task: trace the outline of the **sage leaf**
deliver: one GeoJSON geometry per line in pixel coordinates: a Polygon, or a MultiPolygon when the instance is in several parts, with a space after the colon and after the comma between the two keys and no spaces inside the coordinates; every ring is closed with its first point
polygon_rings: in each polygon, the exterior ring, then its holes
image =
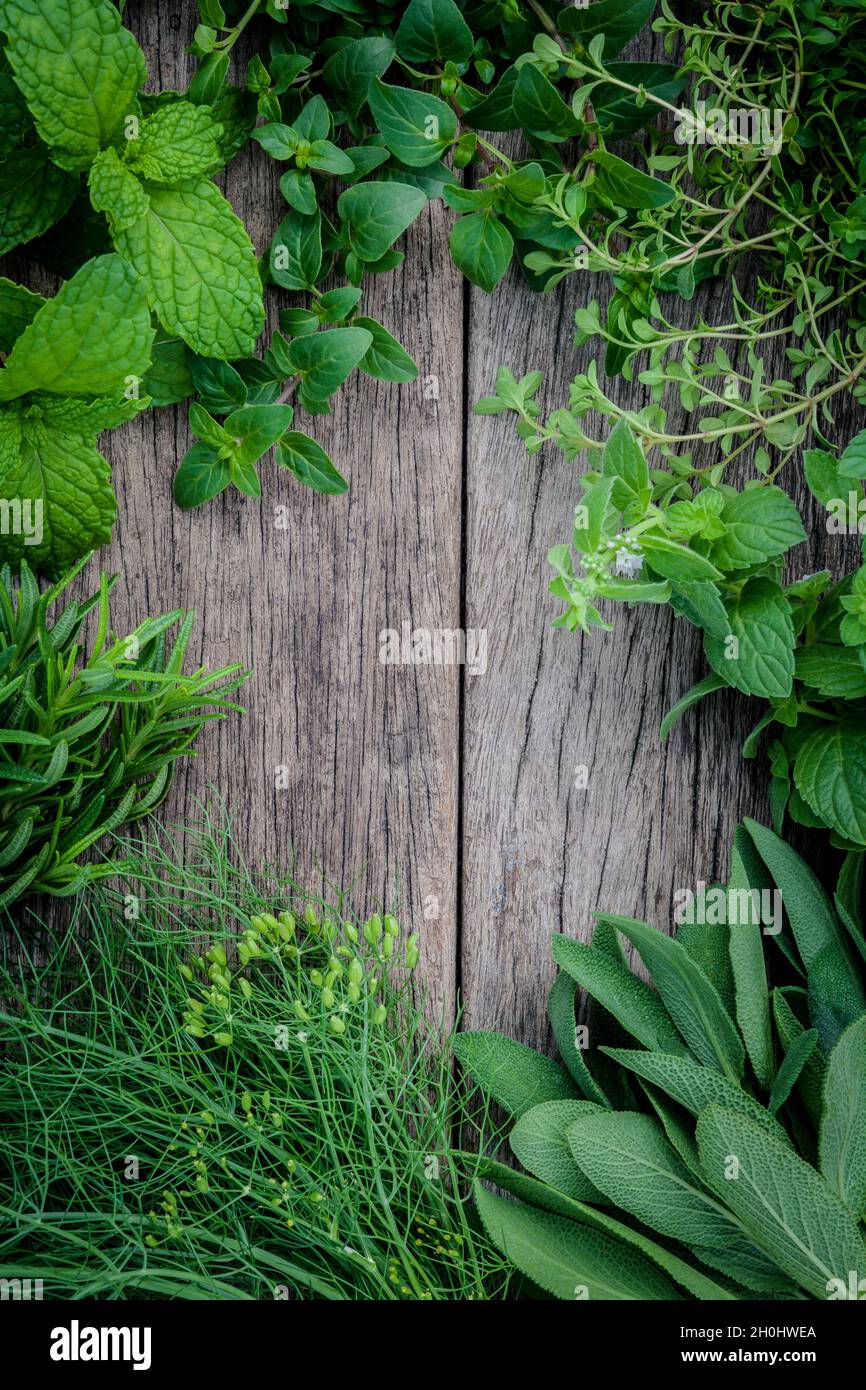
{"type": "Polygon", "coordinates": [[[847,957],[847,948],[841,928],[828,896],[813,872],[788,844],[768,828],[747,817],[744,824],[774,883],[778,887],[803,964],[809,970],[820,952],[828,945],[833,945],[847,957]]]}
{"type": "Polygon", "coordinates": [[[568,1126],[567,1139],[575,1161],[589,1180],[618,1208],[630,1213],[646,1226],[689,1247],[704,1245],[717,1248],[742,1238],[742,1230],[723,1207],[699,1185],[651,1117],[629,1112],[607,1113],[598,1111],[585,1114],[568,1126]]]}
{"type": "Polygon", "coordinates": [[[616,1061],[659,1088],[696,1116],[710,1105],[722,1105],[741,1113],[784,1141],[785,1135],[781,1127],[758,1102],[712,1067],[703,1066],[689,1058],[672,1056],[659,1052],[654,1053],[605,1047],[601,1050],[616,1061]]]}
{"type": "Polygon", "coordinates": [[[649,1049],[681,1055],[686,1049],[659,996],[623,965],[618,964],[598,948],[580,943],[559,934],[552,934],[552,953],[555,961],[565,971],[620,1023],[625,1030],[649,1049]]]}
{"type": "Polygon", "coordinates": [[[459,1061],[480,1087],[516,1118],[534,1106],[548,1100],[578,1099],[574,1086],[566,1072],[553,1060],[499,1033],[478,1031],[458,1034],[454,1042],[454,1050],[459,1061]]]}
{"type": "Polygon", "coordinates": [[[597,1113],[599,1107],[589,1101],[577,1100],[548,1101],[533,1107],[519,1118],[509,1137],[510,1146],[516,1158],[535,1177],[575,1200],[605,1203],[604,1196],[575,1163],[567,1136],[570,1126],[585,1113],[597,1113]]]}
{"type": "Polygon", "coordinates": [[[757,1244],[801,1287],[817,1298],[826,1298],[836,1279],[847,1285],[849,1271],[863,1272],[866,1248],[853,1217],[824,1179],[790,1148],[744,1115],[712,1105],[698,1118],[697,1135],[702,1164],[710,1180],[724,1188],[727,1203],[757,1244]]]}
{"type": "Polygon", "coordinates": [[[737,1023],[758,1082],[766,1091],[772,1083],[774,1062],[768,987],[759,912],[753,913],[755,898],[766,885],[766,876],[760,874],[761,864],[746,833],[738,828],[732,850],[728,894],[729,905],[734,893],[743,910],[736,910],[734,922],[729,921],[728,946],[735,987],[735,1010],[737,1023]]]}
{"type": "Polygon", "coordinates": [[[819,1145],[820,1168],[829,1183],[857,1220],[866,1216],[866,1085],[866,1018],[860,1017],[842,1034],[829,1056],[825,1081],[819,1145]]]}
{"type": "Polygon", "coordinates": [[[549,992],[547,1002],[548,1014],[561,1059],[587,1099],[608,1108],[611,1104],[592,1074],[584,1058],[583,1050],[577,1045],[575,1007],[577,984],[565,971],[560,971],[549,992]]]}
{"type": "Polygon", "coordinates": [[[551,1212],[615,1237],[647,1256],[682,1287],[699,1299],[734,1300],[737,1296],[695,1267],[644,1234],[627,1225],[609,1213],[565,1197],[540,1182],[493,1160],[483,1158],[478,1167],[478,1176],[493,1182],[501,1189],[516,1196],[530,1205],[551,1212]]]}
{"type": "Polygon", "coordinates": [[[815,1050],[818,1040],[817,1030],[811,1029],[798,1034],[788,1049],[773,1082],[767,1107],[774,1116],[786,1102],[815,1050]]]}
{"type": "Polygon", "coordinates": [[[714,1067],[735,1083],[742,1076],[745,1058],[742,1041],[715,988],[680,943],[653,928],[632,919],[604,913],[602,919],[610,923],[636,947],[649,971],[668,1013],[693,1054],[704,1064],[714,1067]]]}
{"type": "Polygon", "coordinates": [[[494,1195],[477,1182],[474,1188],[475,1201],[483,1225],[489,1237],[514,1265],[547,1292],[563,1299],[588,1298],[592,1300],[678,1299],[680,1295],[667,1277],[640,1253],[605,1233],[494,1195]]]}

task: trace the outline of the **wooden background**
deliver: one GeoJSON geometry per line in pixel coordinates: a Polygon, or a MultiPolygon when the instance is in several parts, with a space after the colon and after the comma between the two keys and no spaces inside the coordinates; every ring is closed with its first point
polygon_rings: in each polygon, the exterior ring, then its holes
{"type": "MultiPolygon", "coordinates": [[[[560,607],[548,594],[547,548],[568,539],[580,494],[577,470],[554,451],[529,458],[507,418],[473,416],[472,403],[491,392],[498,367],[545,370],[544,406],[566,404],[568,383],[594,350],[572,348],[574,308],[608,292],[602,277],[574,275],[551,295],[533,296],[512,271],[492,297],[467,285],[452,267],[447,246],[451,212],[432,202],[406,236],[403,268],[367,282],[362,306],[404,342],[419,364],[419,382],[400,387],[354,375],[336,398],[333,416],[301,423],[320,439],[351,483],[347,496],[316,497],[269,461],[262,466],[262,502],[231,495],[184,514],[171,501],[172,474],[189,443],[185,409],[151,411],[109,437],[121,513],[114,542],[98,559],[123,576],[115,592],[117,630],[167,608],[193,605],[199,618],[192,654],[212,666],[239,660],[256,668],[246,694],[249,711],[205,732],[200,757],[181,767],[163,817],[190,817],[211,783],[237,811],[237,838],[251,860],[279,859],[316,893],[324,880],[354,887],[358,911],[397,907],[421,934],[424,975],[436,1005],[450,1014],[461,999],[465,1026],[503,1028],[528,1043],[545,1044],[550,931],[586,938],[599,906],[668,925],[674,889],[725,875],[732,826],[746,813],[767,819],[765,763],[743,763],[739,744],[757,716],[741,697],[711,696],[661,745],[657,725],[670,704],[706,671],[697,633],[665,609],[617,610],[615,632],[573,637],[549,626],[560,607]],[[484,629],[488,644],[487,673],[472,675],[455,666],[385,666],[379,663],[379,632],[406,622],[414,627],[484,629]],[[275,791],[275,768],[289,768],[288,789],[275,791]],[[289,508],[289,530],[274,525],[277,506],[289,508]],[[587,788],[576,785],[579,766],[588,768],[587,788]]],[[[153,89],[186,85],[195,10],[186,0],[128,3],[125,18],[147,52],[153,89]]],[[[272,237],[283,207],[272,164],[256,146],[232,163],[223,185],[261,252],[272,237]]],[[[844,542],[823,538],[798,563],[799,571],[845,568],[844,542]]],[[[270,290],[271,323],[298,296],[270,290]]],[[[703,310],[718,319],[728,308],[715,286],[703,310]]],[[[622,399],[642,400],[643,388],[616,383],[622,399]]]]}

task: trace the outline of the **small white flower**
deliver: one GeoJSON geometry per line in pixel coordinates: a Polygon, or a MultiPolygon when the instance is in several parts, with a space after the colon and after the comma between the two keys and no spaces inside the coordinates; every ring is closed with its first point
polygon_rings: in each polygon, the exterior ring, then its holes
{"type": "Polygon", "coordinates": [[[616,575],[628,578],[636,577],[642,568],[644,556],[640,552],[630,551],[623,547],[616,552],[614,572],[616,575]]]}
{"type": "Polygon", "coordinates": [[[297,1039],[302,1042],[306,1042],[308,1039],[308,1033],[299,1031],[296,1034],[297,1039]]]}

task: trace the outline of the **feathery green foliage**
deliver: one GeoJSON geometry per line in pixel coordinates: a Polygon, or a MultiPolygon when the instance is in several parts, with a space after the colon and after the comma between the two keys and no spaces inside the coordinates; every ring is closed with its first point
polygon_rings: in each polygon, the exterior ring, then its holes
{"type": "Polygon", "coordinates": [[[193,611],[178,610],[143,621],[125,638],[110,632],[109,594],[114,581],[102,574],[99,592],[81,603],[73,599],[55,615],[52,608],[83,566],[84,562],[43,593],[24,561],[17,584],[7,566],[0,574],[0,907],[37,892],[65,895],[114,870],[111,863],[96,861],[86,853],[106,834],[151,812],[166,795],[176,760],[192,753],[203,725],[241,707],[229,698],[248,675],[237,665],[185,673],[182,668],[194,621],[193,611]],[[81,640],[84,624],[92,613],[97,624],[87,656],[81,640]]]}
{"type": "Polygon", "coordinates": [[[0,979],[4,1046],[0,1066],[0,1185],[4,1192],[0,1270],[7,1277],[23,1269],[44,1280],[46,1298],[285,1298],[414,1300],[484,1298],[508,1284],[507,1267],[473,1220],[448,1143],[458,1103],[449,1051],[412,994],[418,947],[391,915],[355,922],[342,895],[332,908],[308,902],[288,878],[252,875],[235,853],[229,822],[221,815],[183,828],[183,847],[155,829],[119,848],[127,876],[119,889],[100,884],[79,899],[68,930],[42,964],[24,938],[6,934],[7,955],[0,979]]]}

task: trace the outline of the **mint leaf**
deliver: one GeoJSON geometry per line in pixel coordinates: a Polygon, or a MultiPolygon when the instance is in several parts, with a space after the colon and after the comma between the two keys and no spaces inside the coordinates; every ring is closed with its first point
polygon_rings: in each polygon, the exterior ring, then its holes
{"type": "Polygon", "coordinates": [[[795,665],[796,678],[826,698],[857,699],[866,696],[866,670],[856,648],[836,646],[828,643],[817,643],[797,649],[795,665]]]}
{"type": "Polygon", "coordinates": [[[602,454],[602,469],[605,476],[614,477],[615,483],[611,498],[612,503],[621,513],[634,504],[642,516],[652,496],[652,487],[647,463],[641,448],[625,421],[619,421],[612,431],[602,454]]]}
{"type": "Polygon", "coordinates": [[[77,190],[77,181],[50,161],[43,146],[12,150],[0,163],[0,255],[5,254],[16,246],[39,236],[63,217],[71,204],[77,190]]]}
{"type": "Polygon", "coordinates": [[[125,387],[130,376],[143,376],[149,364],[153,334],[144,288],[132,269],[118,255],[106,255],[89,260],[38,312],[14,345],[0,378],[0,400],[9,400],[31,391],[45,391],[60,395],[105,395],[125,387]]]}
{"type": "Polygon", "coordinates": [[[68,169],[85,169],[100,149],[118,141],[126,117],[138,109],[137,94],[147,77],[145,58],[133,35],[123,27],[117,8],[105,0],[1,0],[0,27],[8,34],[7,56],[43,142],[51,148],[54,161],[68,169]]]}
{"type": "Polygon", "coordinates": [[[423,167],[436,161],[457,137],[457,118],[453,110],[442,100],[424,92],[406,88],[386,85],[377,78],[372,82],[368,98],[371,112],[378,128],[388,147],[401,163],[409,167],[423,167]]]}
{"type": "Polygon", "coordinates": [[[88,184],[91,203],[94,209],[107,215],[112,237],[134,224],[147,214],[149,207],[148,198],[140,182],[126,165],[122,163],[114,149],[110,148],[98,154],[88,173],[88,184]]]}
{"type": "Polygon", "coordinates": [[[839,476],[846,479],[857,479],[866,478],[866,430],[859,432],[848,444],[842,454],[839,464],[839,476]]]}
{"type": "Polygon", "coordinates": [[[154,342],[151,363],[143,379],[142,392],[150,398],[151,405],[158,407],[178,403],[194,393],[195,388],[192,373],[192,364],[195,360],[184,342],[177,338],[167,337],[160,332],[154,342]]]}
{"type": "Polygon", "coordinates": [[[806,538],[798,510],[787,494],[774,485],[756,487],[728,496],[721,513],[721,520],[726,528],[725,534],[712,544],[709,558],[722,570],[736,570],[751,567],[783,553],[806,538]]]}
{"type": "Polygon", "coordinates": [[[118,232],[114,240],[118,250],[137,271],[145,285],[148,298],[164,327],[201,355],[228,359],[250,355],[264,323],[262,289],[255,253],[245,229],[222,194],[209,180],[201,179],[176,190],[145,184],[149,205],[147,214],[132,226],[118,232]]]}
{"type": "Polygon", "coordinates": [[[30,517],[39,523],[30,536],[11,533],[0,536],[0,556],[5,564],[24,558],[54,578],[89,551],[109,541],[117,510],[108,463],[95,446],[96,433],[133,416],[143,403],[136,401],[118,405],[112,401],[89,407],[83,402],[53,401],[45,398],[25,408],[17,403],[0,411],[0,496],[26,500],[35,508],[30,517]],[[82,413],[77,421],[72,407],[82,413]]]}
{"type": "Polygon", "coordinates": [[[141,123],[138,139],[127,142],[125,158],[131,170],[142,178],[154,183],[173,184],[214,171],[224,163],[219,142],[222,132],[221,126],[214,119],[210,109],[181,100],[159,109],[141,123]]]}
{"type": "Polygon", "coordinates": [[[291,472],[302,483],[318,492],[333,495],[339,495],[347,492],[348,484],[334,466],[328,455],[316,441],[302,432],[289,431],[284,434],[277,446],[275,454],[277,463],[291,472]]]}
{"type": "Polygon", "coordinates": [[[340,216],[345,222],[352,251],[362,262],[378,262],[426,205],[427,199],[423,192],[404,183],[370,181],[349,188],[340,197],[337,205],[340,216]]]}
{"type": "Polygon", "coordinates": [[[724,640],[705,634],[704,649],[712,668],[731,685],[746,693],[770,699],[785,699],[791,693],[794,671],[794,632],[790,609],[778,584],[768,579],[756,578],[747,582],[739,593],[725,604],[730,624],[730,633],[724,640]]]}
{"type": "Polygon", "coordinates": [[[856,844],[866,846],[866,726],[850,721],[828,726],[808,735],[798,748],[794,764],[794,778],[798,790],[813,812],[839,833],[856,844]]]}
{"type": "Polygon", "coordinates": [[[0,277],[0,352],[8,353],[17,338],[32,321],[39,309],[46,301],[42,296],[8,279],[0,277]]]}

